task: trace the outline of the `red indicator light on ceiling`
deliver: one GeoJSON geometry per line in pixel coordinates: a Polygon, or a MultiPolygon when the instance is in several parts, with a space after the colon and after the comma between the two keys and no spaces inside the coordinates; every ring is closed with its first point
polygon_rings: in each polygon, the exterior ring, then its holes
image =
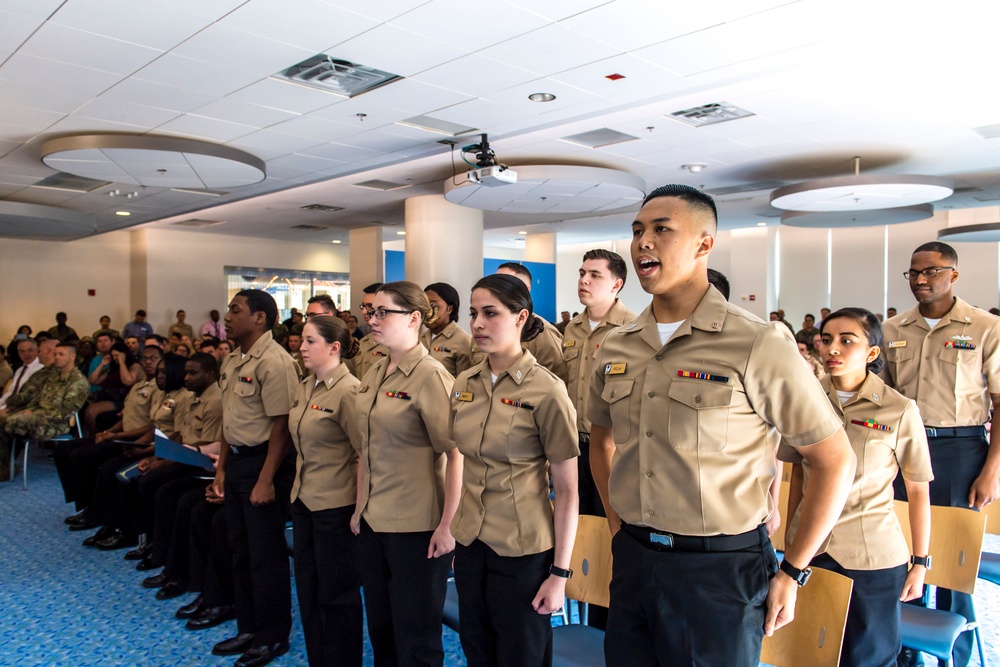
{"type": "Polygon", "coordinates": [[[617,73],[616,73],[608,75],[604,77],[612,81],[615,81],[626,78],[624,75],[617,73]]]}

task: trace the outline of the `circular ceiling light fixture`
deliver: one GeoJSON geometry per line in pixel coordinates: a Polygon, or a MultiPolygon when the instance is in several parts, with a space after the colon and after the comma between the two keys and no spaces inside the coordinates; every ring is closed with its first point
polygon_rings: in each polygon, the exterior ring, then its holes
{"type": "Polygon", "coordinates": [[[263,160],[247,152],[227,146],[192,139],[151,135],[109,134],[88,134],[67,136],[46,141],[41,145],[41,159],[46,166],[59,171],[94,179],[138,186],[196,189],[213,189],[246,186],[262,181],[266,175],[266,168],[263,160]]]}
{"type": "Polygon", "coordinates": [[[681,168],[686,170],[692,173],[698,173],[704,170],[709,165],[702,163],[690,163],[681,165],[681,168]]]}
{"type": "Polygon", "coordinates": [[[1000,223],[980,223],[982,224],[965,225],[946,228],[939,231],[937,236],[938,240],[950,242],[996,242],[1000,241],[1000,223]]]}
{"type": "Polygon", "coordinates": [[[854,157],[855,175],[814,180],[779,188],[772,193],[770,204],[777,208],[793,211],[824,212],[846,212],[897,208],[932,202],[951,196],[954,186],[952,179],[915,175],[860,175],[860,157],[854,157]]]}
{"type": "Polygon", "coordinates": [[[528,98],[530,101],[543,103],[553,101],[557,98],[555,94],[543,92],[529,94],[528,98]]]}
{"type": "Polygon", "coordinates": [[[781,224],[787,226],[813,228],[843,228],[898,224],[927,219],[933,216],[934,208],[930,203],[889,209],[873,209],[845,212],[841,211],[825,212],[799,211],[787,211],[781,214],[781,224]]]}

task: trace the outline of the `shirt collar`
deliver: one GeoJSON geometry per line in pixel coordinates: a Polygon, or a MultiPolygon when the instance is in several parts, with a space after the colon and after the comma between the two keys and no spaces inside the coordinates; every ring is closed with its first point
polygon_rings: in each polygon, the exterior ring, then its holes
{"type": "MultiPolygon", "coordinates": [[[[959,297],[955,297],[953,305],[949,312],[942,319],[967,324],[972,322],[973,307],[959,297]]],[[[929,329],[926,319],[919,311],[919,305],[905,312],[900,317],[900,326],[915,325],[925,329],[929,329]]]]}
{"type": "MultiPolygon", "coordinates": [[[[886,386],[883,380],[876,374],[869,371],[864,381],[857,391],[855,398],[850,401],[851,404],[863,400],[869,401],[877,406],[881,406],[885,396],[886,390],[886,386]]],[[[833,385],[831,377],[827,375],[820,381],[826,391],[832,403],[843,412],[837,391],[833,385]]]]}
{"type": "Polygon", "coordinates": [[[408,377],[419,362],[428,355],[427,349],[422,345],[418,344],[404,355],[398,364],[397,369],[403,372],[408,377]]]}
{"type": "MultiPolygon", "coordinates": [[[[724,323],[728,312],[729,304],[718,290],[711,286],[693,312],[684,322],[678,330],[674,337],[690,334],[692,329],[698,329],[712,333],[717,333],[723,330],[724,323]]],[[[626,333],[637,333],[656,350],[662,348],[651,303],[645,310],[630,323],[626,324],[623,328],[626,333]]]]}
{"type": "MultiPolygon", "coordinates": [[[[537,361],[535,357],[528,351],[524,350],[522,355],[505,371],[498,374],[498,381],[506,375],[519,386],[524,382],[528,375],[530,370],[536,365],[537,361]]],[[[486,362],[473,367],[473,375],[481,375],[485,373],[492,373],[487,360],[486,362]]]]}
{"type": "MultiPolygon", "coordinates": [[[[273,340],[272,332],[268,330],[256,340],[245,357],[253,357],[258,358],[262,355],[264,351],[273,340]]],[[[239,348],[235,351],[239,353],[239,348]]]]}
{"type": "Polygon", "coordinates": [[[349,371],[345,363],[341,363],[331,374],[324,382],[325,386],[330,389],[345,376],[349,374],[349,371]]]}

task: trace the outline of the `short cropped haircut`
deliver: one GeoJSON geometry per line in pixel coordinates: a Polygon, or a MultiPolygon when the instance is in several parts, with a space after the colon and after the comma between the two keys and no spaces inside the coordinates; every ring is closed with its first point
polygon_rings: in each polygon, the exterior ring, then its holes
{"type": "Polygon", "coordinates": [[[718,213],[714,199],[706,193],[694,187],[682,184],[670,184],[656,188],[645,197],[642,203],[643,207],[651,200],[662,197],[673,197],[683,201],[693,208],[701,211],[710,216],[713,232],[717,227],[718,213]]]}
{"type": "Polygon", "coordinates": [[[605,260],[612,275],[623,281],[623,287],[627,277],[627,266],[623,258],[618,253],[603,249],[593,249],[586,252],[583,257],[583,261],[594,260],[605,260]]]}
{"type": "Polygon", "coordinates": [[[68,341],[59,343],[56,347],[66,348],[67,349],[72,350],[73,354],[76,355],[78,351],[77,344],[66,340],[68,341]]]}
{"type": "Polygon", "coordinates": [[[338,308],[330,295],[326,294],[320,294],[310,298],[307,303],[310,304],[317,303],[323,308],[324,312],[329,313],[335,316],[339,314],[338,308]]]}
{"type": "Polygon", "coordinates": [[[951,246],[945,243],[938,241],[931,241],[921,245],[914,250],[913,254],[920,252],[935,252],[941,254],[944,260],[956,267],[958,266],[958,255],[956,250],[951,246]]]}
{"type": "Polygon", "coordinates": [[[196,363],[204,373],[210,373],[218,375],[219,369],[219,364],[217,360],[213,355],[207,353],[199,352],[190,356],[186,361],[196,363]]]}
{"type": "Polygon", "coordinates": [[[529,269],[522,264],[514,262],[507,262],[498,266],[498,269],[505,269],[511,271],[516,274],[526,277],[530,283],[534,280],[529,269]]]}
{"type": "Polygon", "coordinates": [[[375,294],[381,289],[384,284],[385,283],[377,282],[371,284],[367,286],[362,290],[364,294],[375,294]]]}
{"type": "Polygon", "coordinates": [[[715,287],[724,297],[728,301],[730,297],[730,284],[726,276],[717,270],[709,268],[707,271],[709,283],[715,287]]]}
{"type": "Polygon", "coordinates": [[[142,309],[140,309],[136,311],[135,315],[138,316],[146,317],[146,311],[142,309]]]}
{"type": "Polygon", "coordinates": [[[237,293],[234,297],[245,297],[250,313],[263,312],[265,315],[265,321],[266,329],[270,330],[274,327],[278,315],[278,311],[276,303],[273,297],[265,291],[257,289],[245,289],[237,293]]]}

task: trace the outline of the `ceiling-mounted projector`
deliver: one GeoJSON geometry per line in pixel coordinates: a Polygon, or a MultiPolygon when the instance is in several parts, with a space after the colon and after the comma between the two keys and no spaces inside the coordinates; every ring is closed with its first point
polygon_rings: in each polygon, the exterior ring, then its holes
{"type": "Polygon", "coordinates": [[[498,162],[494,152],[490,147],[487,134],[483,133],[479,144],[468,145],[462,148],[462,160],[474,168],[467,173],[467,182],[492,187],[512,184],[517,182],[517,173],[506,166],[498,162]],[[465,157],[465,153],[475,153],[476,162],[471,162],[465,157]]]}

